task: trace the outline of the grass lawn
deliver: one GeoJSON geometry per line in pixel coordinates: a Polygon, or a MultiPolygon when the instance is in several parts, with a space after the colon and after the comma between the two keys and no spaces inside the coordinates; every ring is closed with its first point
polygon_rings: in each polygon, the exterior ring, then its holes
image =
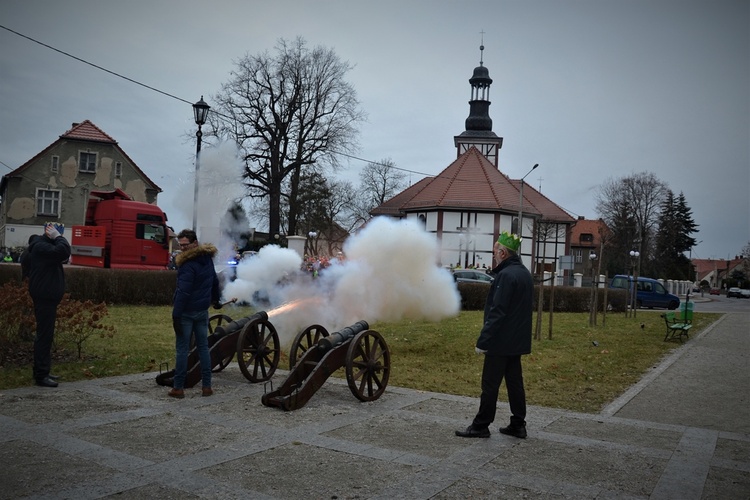
{"type": "MultiPolygon", "coordinates": [[[[638,310],[637,318],[627,318],[621,313],[607,315],[605,328],[599,315],[599,326],[588,327],[588,313],[555,313],[552,339],[547,339],[549,314],[545,312],[542,328],[543,339],[533,341],[532,354],[523,358],[523,364],[528,404],[595,413],[622,393],[680,344],[663,341],[665,327],[659,311],[638,310]]],[[[391,352],[391,372],[389,385],[429,391],[479,397],[482,359],[474,353],[474,346],[482,321],[482,311],[465,311],[456,317],[437,322],[403,320],[396,323],[376,323],[369,325],[384,337],[391,352]]],[[[174,366],[174,338],[171,325],[171,308],[146,306],[110,306],[107,321],[117,329],[113,338],[91,337],[84,345],[84,360],[71,360],[69,356],[53,360],[53,372],[67,381],[158,371],[162,363],[174,366]]],[[[0,390],[32,385],[31,366],[5,366],[0,369],[0,390]]],[[[699,313],[694,316],[692,337],[719,318],[719,314],[699,313]]],[[[227,306],[221,312],[236,319],[253,313],[250,309],[227,306]]],[[[287,345],[279,369],[288,369],[287,345]]],[[[295,331],[281,337],[293,338],[295,331]]],[[[506,400],[502,386],[500,400],[506,400]]],[[[344,377],[343,369],[335,375],[344,377]]]]}

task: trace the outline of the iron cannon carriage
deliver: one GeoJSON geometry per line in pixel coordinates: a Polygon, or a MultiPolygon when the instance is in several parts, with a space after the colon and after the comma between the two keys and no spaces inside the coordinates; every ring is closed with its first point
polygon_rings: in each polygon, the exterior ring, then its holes
{"type": "MultiPolygon", "coordinates": [[[[386,389],[390,372],[390,351],[383,337],[378,332],[369,329],[367,321],[360,321],[331,335],[322,325],[313,325],[299,332],[290,348],[290,373],[279,388],[263,395],[262,403],[267,406],[273,406],[288,410],[294,410],[303,407],[330,376],[340,368],[345,368],[347,383],[354,396],[361,401],[372,401],[378,399],[386,389]]],[[[212,371],[218,372],[224,369],[236,355],[241,372],[250,382],[265,382],[270,380],[278,367],[281,353],[279,336],[266,311],[262,311],[235,321],[222,313],[209,317],[209,331],[208,342],[212,371]]],[[[185,382],[186,389],[195,386],[202,378],[197,348],[192,347],[188,355],[188,369],[185,382]]],[[[174,369],[160,373],[156,378],[157,385],[173,386],[174,369]]]]}
{"type": "MultiPolygon", "coordinates": [[[[222,314],[214,315],[209,318],[208,346],[211,359],[212,371],[218,372],[224,369],[236,355],[239,367],[244,376],[251,382],[264,382],[271,378],[278,366],[281,352],[278,333],[269,320],[267,312],[261,311],[233,322],[230,317],[222,314]]],[[[188,370],[184,386],[189,389],[202,380],[197,348],[192,347],[188,356],[188,370]]],[[[173,386],[174,369],[159,374],[156,378],[157,385],[173,386]]]]}
{"type": "Polygon", "coordinates": [[[262,402],[265,406],[274,406],[286,410],[294,410],[303,407],[323,384],[327,378],[340,368],[345,367],[347,383],[354,396],[361,401],[372,401],[378,399],[386,389],[390,372],[390,352],[384,339],[379,333],[370,329],[367,321],[360,321],[331,335],[323,326],[313,325],[300,332],[295,339],[290,350],[290,373],[279,388],[263,395],[262,402]]]}

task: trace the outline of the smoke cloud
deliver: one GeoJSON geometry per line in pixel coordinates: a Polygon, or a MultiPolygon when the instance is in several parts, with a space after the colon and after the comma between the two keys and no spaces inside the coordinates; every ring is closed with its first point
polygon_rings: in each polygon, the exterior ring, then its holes
{"type": "Polygon", "coordinates": [[[273,245],[263,247],[257,256],[241,261],[237,268],[237,279],[225,286],[223,293],[224,300],[236,297],[266,311],[283,344],[287,344],[303,329],[316,323],[333,332],[359,321],[396,321],[404,318],[438,320],[458,314],[460,307],[460,297],[450,272],[438,266],[439,250],[437,240],[416,222],[378,217],[344,243],[344,260],[332,260],[332,265],[321,271],[318,278],[313,279],[309,273],[301,271],[302,259],[296,252],[273,245]]]}

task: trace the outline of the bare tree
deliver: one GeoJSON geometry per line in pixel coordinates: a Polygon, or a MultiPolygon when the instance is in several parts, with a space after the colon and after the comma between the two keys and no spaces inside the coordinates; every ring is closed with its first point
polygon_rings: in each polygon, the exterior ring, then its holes
{"type": "Polygon", "coordinates": [[[301,176],[299,190],[299,204],[301,212],[298,225],[305,235],[316,234],[306,241],[306,253],[318,255],[320,250],[319,244],[322,240],[328,244],[325,250],[328,255],[333,255],[333,248],[340,248],[351,230],[349,226],[351,206],[356,193],[349,182],[329,181],[318,172],[306,172],[301,176]]]}
{"type": "Polygon", "coordinates": [[[364,224],[370,217],[369,212],[397,194],[405,187],[406,174],[395,168],[395,164],[389,157],[378,162],[372,162],[367,164],[360,174],[360,184],[353,208],[354,227],[364,224]]]}
{"type": "Polygon", "coordinates": [[[667,185],[650,172],[642,172],[615,180],[610,179],[600,186],[597,196],[597,211],[599,215],[616,233],[615,237],[622,241],[622,232],[626,231],[630,232],[632,240],[626,243],[641,253],[641,260],[647,260],[651,249],[651,240],[659,221],[660,208],[669,190],[667,185]],[[624,227],[622,221],[628,219],[634,227],[624,227]]]}
{"type": "Polygon", "coordinates": [[[356,148],[357,124],[365,119],[354,88],[343,79],[352,66],[340,60],[332,50],[320,46],[310,50],[302,37],[290,42],[280,39],[273,57],[267,53],[245,56],[237,62],[229,80],[213,98],[217,113],[211,113],[212,134],[234,140],[238,146],[245,164],[244,177],[249,197],[267,199],[269,237],[280,233],[282,219],[281,210],[282,195],[288,197],[288,234],[296,234],[299,209],[297,201],[301,171],[311,167],[321,169],[327,166],[335,170],[338,166],[336,151],[353,152],[356,148]]]}

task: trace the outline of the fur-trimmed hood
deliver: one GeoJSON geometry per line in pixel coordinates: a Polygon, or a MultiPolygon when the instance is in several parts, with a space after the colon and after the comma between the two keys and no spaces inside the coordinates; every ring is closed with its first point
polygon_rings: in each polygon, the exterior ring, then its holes
{"type": "Polygon", "coordinates": [[[201,256],[206,255],[213,259],[218,252],[218,250],[212,243],[206,243],[182,252],[175,257],[175,263],[177,267],[179,267],[186,262],[201,256]]]}

